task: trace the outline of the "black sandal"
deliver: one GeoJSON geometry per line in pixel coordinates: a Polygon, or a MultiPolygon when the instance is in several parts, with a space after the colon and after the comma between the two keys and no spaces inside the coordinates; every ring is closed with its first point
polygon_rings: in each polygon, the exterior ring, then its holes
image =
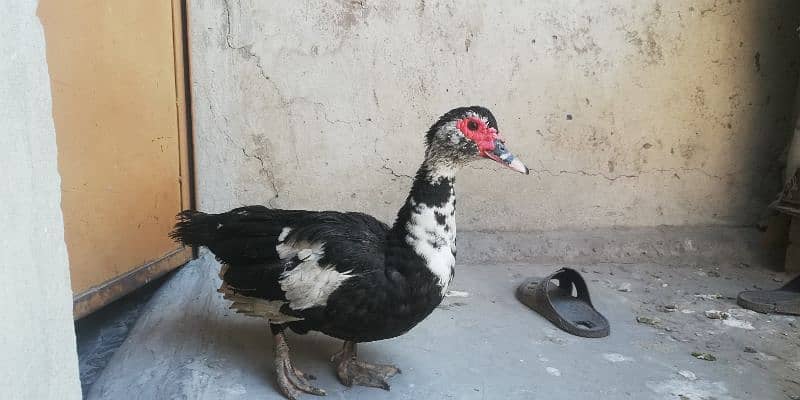
{"type": "Polygon", "coordinates": [[[518,287],[516,293],[518,300],[546,318],[559,328],[573,335],[590,338],[599,338],[608,336],[610,332],[610,326],[608,320],[595,309],[592,305],[586,283],[578,272],[569,268],[563,268],[544,278],[529,278],[518,287]],[[574,286],[577,296],[572,295],[574,286]]]}
{"type": "Polygon", "coordinates": [[[798,276],[779,289],[771,290],[743,291],[738,295],[737,302],[741,307],[762,313],[774,313],[800,315],[800,276],[798,276]]]}

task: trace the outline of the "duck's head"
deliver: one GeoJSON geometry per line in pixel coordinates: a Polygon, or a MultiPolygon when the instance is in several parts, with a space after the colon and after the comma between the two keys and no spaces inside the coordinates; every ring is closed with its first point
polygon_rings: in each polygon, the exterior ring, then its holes
{"type": "Polygon", "coordinates": [[[458,107],[441,116],[437,122],[431,126],[426,137],[427,146],[426,155],[426,162],[441,165],[447,165],[457,168],[461,167],[472,161],[485,158],[491,159],[517,172],[529,174],[528,168],[506,148],[505,141],[500,134],[496,119],[488,109],[480,106],[458,107]]]}

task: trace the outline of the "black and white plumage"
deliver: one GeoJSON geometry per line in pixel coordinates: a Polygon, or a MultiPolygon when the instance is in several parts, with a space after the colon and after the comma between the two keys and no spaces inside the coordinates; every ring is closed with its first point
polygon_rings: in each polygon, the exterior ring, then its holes
{"type": "Polygon", "coordinates": [[[283,332],[286,326],[297,333],[318,331],[346,342],[338,358],[337,372],[343,383],[389,388],[385,379],[400,371],[393,367],[368,364],[355,359],[355,343],[387,339],[404,334],[430,314],[442,300],[454,274],[456,250],[455,195],[454,184],[456,171],[468,162],[484,157],[493,159],[517,171],[527,173],[527,169],[508,151],[498,133],[495,119],[486,108],[465,106],[446,113],[428,130],[425,160],[416,175],[409,195],[391,227],[366,214],[354,212],[283,210],[257,206],[241,207],[222,214],[208,214],[195,211],[183,211],[171,236],[187,245],[208,247],[223,264],[221,291],[238,312],[268,319],[276,338],[276,364],[279,386],[287,397],[294,398],[300,391],[316,394],[325,393],[310,385],[303,374],[291,365],[283,332]]]}

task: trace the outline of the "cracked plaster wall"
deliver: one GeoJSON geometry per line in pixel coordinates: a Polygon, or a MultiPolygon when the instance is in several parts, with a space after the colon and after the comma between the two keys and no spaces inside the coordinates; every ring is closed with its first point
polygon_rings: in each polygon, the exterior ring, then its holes
{"type": "Polygon", "coordinates": [[[460,229],[530,230],[613,226],[694,225],[745,225],[755,223],[780,185],[780,156],[789,139],[797,78],[798,42],[795,31],[800,15],[800,2],[789,0],[750,1],[718,0],[513,1],[509,0],[419,1],[397,2],[370,0],[315,1],[193,0],[190,7],[190,38],[198,197],[201,210],[219,211],[244,204],[261,203],[278,207],[364,211],[391,222],[409,189],[410,180],[423,156],[423,133],[439,115],[455,106],[479,104],[492,108],[511,149],[533,170],[526,178],[483,161],[463,170],[458,179],[460,229]]]}

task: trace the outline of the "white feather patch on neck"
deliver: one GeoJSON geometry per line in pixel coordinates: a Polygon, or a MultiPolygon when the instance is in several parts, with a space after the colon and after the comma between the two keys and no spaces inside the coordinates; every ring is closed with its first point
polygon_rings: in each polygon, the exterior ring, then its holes
{"type": "Polygon", "coordinates": [[[448,163],[446,164],[439,164],[434,168],[429,171],[427,176],[430,182],[435,184],[440,182],[444,179],[453,179],[457,172],[458,168],[454,165],[448,163]]]}
{"type": "Polygon", "coordinates": [[[424,259],[428,268],[438,279],[443,295],[447,291],[452,277],[455,264],[454,251],[456,247],[456,223],[454,215],[454,202],[455,196],[451,195],[447,203],[440,207],[431,207],[425,204],[417,203],[413,198],[409,200],[411,207],[411,216],[406,228],[409,233],[406,237],[406,242],[413,248],[414,252],[424,259]],[[445,216],[445,222],[441,225],[436,218],[437,214],[445,216]]]}

